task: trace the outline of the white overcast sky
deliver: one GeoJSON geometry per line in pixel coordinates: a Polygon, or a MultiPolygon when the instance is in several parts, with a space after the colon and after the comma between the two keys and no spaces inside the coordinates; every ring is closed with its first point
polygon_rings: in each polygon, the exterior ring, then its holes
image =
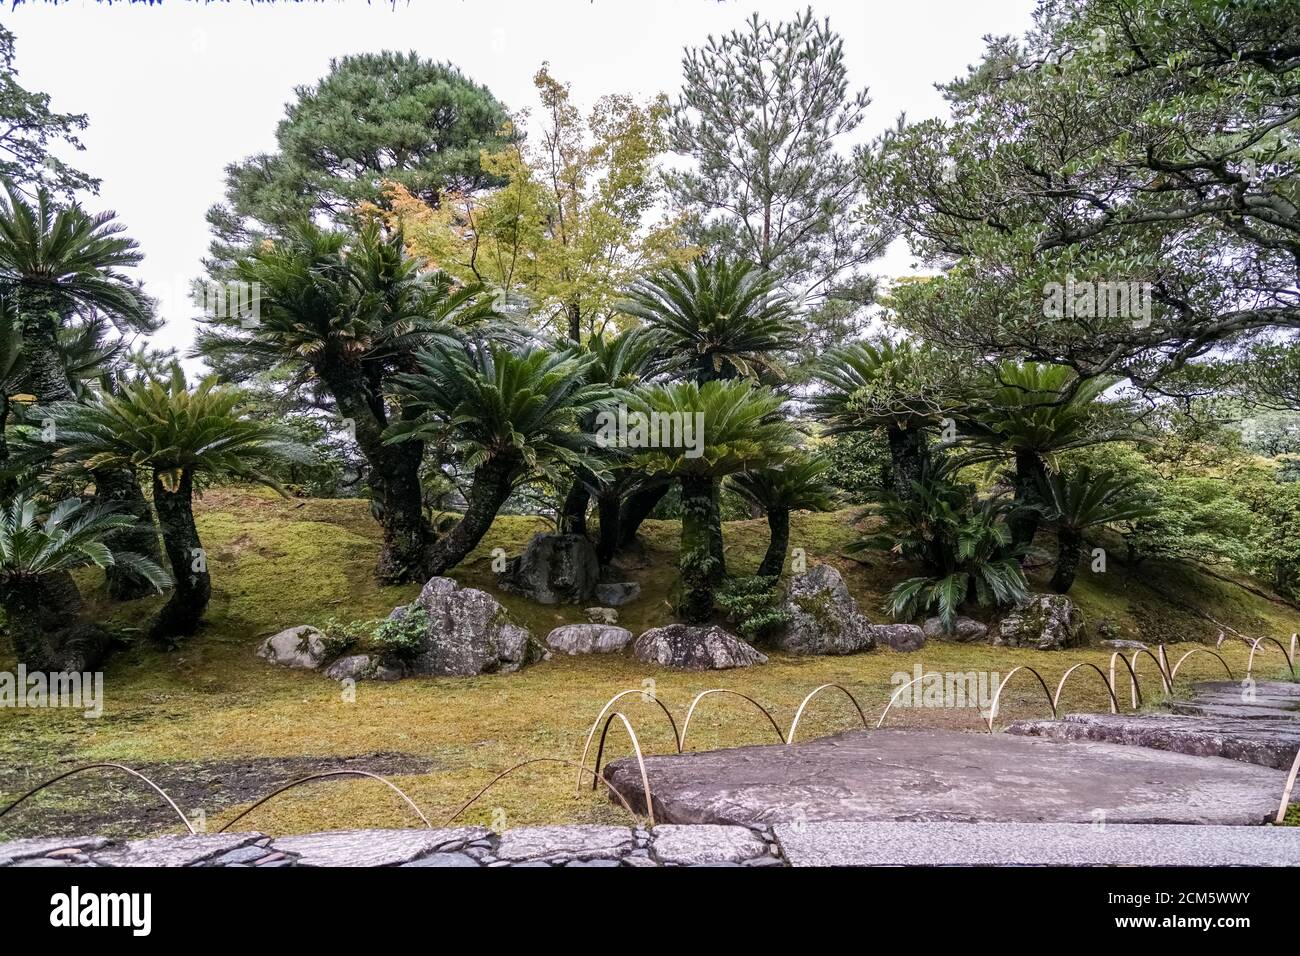
{"type": "MultiPolygon", "coordinates": [[[[85,152],[67,158],[102,181],[100,195],[86,198],[89,209],[114,208],[146,255],[139,272],[150,294],[160,299],[167,326],[156,343],[186,348],[194,335],[185,285],[198,274],[208,240],[204,212],[222,196],[223,168],[231,160],[274,148],[274,129],[295,87],[325,75],[331,57],[387,49],[414,50],[431,59],[450,61],[491,90],[511,111],[535,105],[532,75],[547,60],[555,76],[571,83],[576,102],[586,107],[603,93],[624,92],[642,97],[679,90],[681,50],[739,26],[754,10],[771,19],[787,18],[805,5],[798,0],[418,0],[396,3],[337,0],[321,3],[194,3],[171,0],[161,6],[72,0],[61,4],[27,3],[3,13],[3,23],[16,34],[18,79],[26,88],[48,92],[55,110],[89,114],[85,152]]],[[[932,84],[955,77],[980,57],[985,35],[1024,32],[1035,0],[816,0],[811,7],[842,35],[851,84],[869,87],[872,101],[858,139],[870,139],[904,112],[913,119],[944,114],[946,106],[932,84]]],[[[872,269],[885,277],[910,269],[906,248],[896,248],[872,269]]]]}

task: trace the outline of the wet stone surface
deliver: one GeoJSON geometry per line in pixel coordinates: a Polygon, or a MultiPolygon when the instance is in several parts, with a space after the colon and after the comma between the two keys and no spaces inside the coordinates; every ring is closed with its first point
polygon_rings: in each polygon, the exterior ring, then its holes
{"type": "Polygon", "coordinates": [[[245,833],[155,837],[136,841],[113,841],[104,837],[29,839],[0,843],[0,867],[139,866],[193,867],[380,866],[420,868],[686,866],[785,866],[772,830],[722,826],[695,827],[665,826],[650,830],[628,827],[580,825],[524,827],[498,834],[480,826],[434,829],[345,830],[272,838],[259,833],[245,833]]]}

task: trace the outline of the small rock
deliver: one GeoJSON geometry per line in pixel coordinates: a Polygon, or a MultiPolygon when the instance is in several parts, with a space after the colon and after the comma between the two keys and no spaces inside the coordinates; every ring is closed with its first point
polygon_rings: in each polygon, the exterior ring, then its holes
{"type": "Polygon", "coordinates": [[[923,627],[925,638],[932,640],[939,640],[963,643],[981,641],[987,636],[988,628],[983,623],[968,617],[960,616],[955,620],[953,628],[950,632],[944,628],[942,619],[936,616],[926,620],[923,627]]]}
{"type": "Polygon", "coordinates": [[[338,659],[324,670],[325,676],[335,680],[369,680],[390,681],[399,679],[402,673],[398,670],[384,665],[369,655],[354,655],[338,659]]]}
{"type": "Polygon", "coordinates": [[[895,651],[902,652],[908,652],[917,650],[926,644],[926,634],[921,627],[909,624],[883,624],[870,626],[869,631],[874,643],[888,647],[895,651]]]}
{"type": "Polygon", "coordinates": [[[624,650],[633,638],[632,632],[624,628],[599,624],[569,624],[557,628],[551,631],[547,638],[547,643],[552,649],[572,655],[582,654],[618,652],[624,650]]]}
{"type": "Polygon", "coordinates": [[[1149,649],[1147,644],[1139,641],[1120,639],[1100,641],[1100,646],[1112,649],[1121,650],[1142,650],[1149,649]]]}
{"type": "Polygon", "coordinates": [[[695,626],[678,623],[648,630],[638,637],[634,646],[634,655],[644,662],[691,670],[725,669],[766,663],[768,658],[743,640],[727,632],[717,625],[695,626]]]}
{"type": "Polygon", "coordinates": [[[613,625],[618,623],[619,616],[618,612],[615,608],[607,607],[592,607],[585,610],[586,616],[589,622],[598,624],[613,625]]]}
{"type": "Polygon", "coordinates": [[[325,646],[321,632],[311,626],[300,626],[284,630],[264,640],[257,649],[256,654],[274,664],[295,668],[315,669],[323,663],[325,656],[325,646]]]}
{"type": "Polygon", "coordinates": [[[594,594],[595,599],[610,607],[619,607],[627,604],[639,597],[641,590],[640,584],[636,582],[615,582],[613,583],[597,583],[594,594]]]}

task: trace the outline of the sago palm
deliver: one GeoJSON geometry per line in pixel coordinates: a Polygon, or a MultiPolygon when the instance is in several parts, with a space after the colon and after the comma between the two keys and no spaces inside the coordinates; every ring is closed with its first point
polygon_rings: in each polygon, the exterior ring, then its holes
{"type": "Polygon", "coordinates": [[[826,459],[813,458],[794,460],[768,468],[736,474],[729,479],[731,488],[747,500],[764,509],[770,533],[769,545],[756,574],[761,577],[779,576],[783,568],[789,544],[790,513],[795,510],[828,511],[834,508],[836,491],[827,478],[829,463],[826,459]]]}
{"type": "MultiPolygon", "coordinates": [[[[104,318],[123,329],[150,331],[155,324],[152,306],[122,269],[137,265],[143,257],[134,241],[122,235],[123,227],[111,212],[89,214],[77,204],[61,207],[47,191],[39,188],[33,203],[9,183],[0,199],[0,285],[15,304],[22,328],[26,388],[42,404],[72,400],[85,373],[84,359],[95,357],[104,318]],[[74,328],[73,316],[96,316],[74,328]]],[[[134,528],[121,531],[117,547],[157,558],[156,542],[141,530],[148,524],[148,507],[133,473],[106,468],[94,475],[97,500],[126,510],[138,518],[134,528]]],[[[118,567],[108,574],[109,593],[118,600],[140,597],[150,589],[147,581],[118,567]]]]}
{"type": "Polygon", "coordinates": [[[923,611],[936,610],[945,629],[951,630],[962,606],[972,600],[984,607],[1012,604],[1029,593],[1006,522],[1012,504],[998,497],[978,497],[970,486],[957,481],[950,462],[927,462],[908,497],[901,497],[888,490],[870,511],[884,519],[883,529],[847,547],[850,552],[871,548],[885,550],[922,565],[926,573],[900,582],[890,592],[885,606],[895,618],[906,620],[923,611]]]}
{"type": "Polygon", "coordinates": [[[0,281],[12,295],[22,320],[30,387],[40,402],[69,400],[72,396],[67,374],[59,359],[59,330],[73,313],[95,311],[134,328],[145,328],[151,312],[130,280],[118,270],[136,265],[142,259],[135,242],[121,235],[123,228],[112,213],[88,214],[78,205],[60,207],[49,193],[40,189],[33,204],[14,187],[6,183],[0,202],[0,281]]]}
{"type": "Polygon", "coordinates": [[[1135,497],[1136,481],[1113,473],[1081,466],[1070,472],[1046,476],[1043,491],[1048,502],[1049,518],[1055,523],[1058,540],[1057,562],[1050,585],[1057,593],[1066,593],[1073,584],[1084,545],[1084,535],[1090,529],[1154,516],[1159,509],[1135,497]]]}
{"type": "Polygon", "coordinates": [[[82,462],[89,468],[128,467],[150,478],[164,546],[175,582],[174,592],[151,627],[151,636],[163,641],[195,632],[211,595],[211,574],[194,518],[193,503],[196,481],[231,477],[264,481],[257,468],[276,459],[309,460],[308,454],[273,426],[250,418],[243,410],[245,395],[237,388],[220,386],[212,375],[190,390],[178,366],[169,379],[126,382],[114,394],[102,393],[85,405],[66,404],[53,407],[62,459],[82,462]]]}
{"type": "Polygon", "coordinates": [[[759,378],[784,374],[780,354],[798,347],[794,304],[777,286],[775,274],[762,272],[750,263],[717,257],[711,261],[700,259],[689,265],[678,265],[633,283],[619,309],[640,319],[659,333],[664,354],[697,383],[737,377],[759,378]]]}
{"type": "Polygon", "coordinates": [[[18,660],[33,668],[79,671],[95,667],[106,648],[103,632],[93,627],[77,628],[82,603],[70,572],[91,565],[102,568],[128,567],[160,591],[171,582],[164,570],[144,556],[114,550],[110,543],[115,535],[135,524],[135,517],[72,497],[56,503],[46,514],[37,500],[20,492],[0,507],[0,607],[18,660]]]}
{"type": "Polygon", "coordinates": [[[1010,520],[1014,544],[1028,548],[1037,532],[1044,500],[1040,494],[1052,455],[1121,436],[1122,431],[1107,419],[1099,398],[1116,380],[1104,376],[1081,379],[1067,366],[1007,361],[998,365],[980,390],[968,414],[963,418],[962,429],[968,440],[989,450],[988,455],[1009,454],[1014,457],[1014,489],[1018,508],[1010,520]]]}
{"type": "Polygon", "coordinates": [[[818,387],[810,399],[811,414],[827,426],[827,435],[884,430],[891,458],[890,477],[893,493],[906,498],[920,477],[929,455],[926,432],[938,426],[952,411],[955,404],[942,384],[941,362],[934,350],[904,340],[896,343],[885,340],[877,342],[858,342],[831,350],[812,371],[818,387]]]}
{"type": "Polygon", "coordinates": [[[704,383],[685,382],[651,388],[643,394],[646,413],[672,425],[678,445],[642,450],[633,462],[649,474],[678,479],[681,487],[682,509],[680,564],[683,588],[681,611],[688,624],[707,623],[714,607],[714,590],[725,570],[715,549],[711,528],[713,515],[717,513],[718,480],[743,471],[762,468],[784,459],[791,449],[793,429],[781,415],[783,397],[742,379],[704,383]]]}
{"type": "Polygon", "coordinates": [[[289,366],[313,382],[332,400],[337,415],[347,424],[367,462],[373,509],[383,527],[384,540],[375,573],[389,583],[425,579],[431,572],[429,551],[435,536],[423,511],[420,472],[424,457],[420,442],[385,443],[386,428],[408,416],[403,406],[391,402],[393,375],[416,371],[415,351],[438,342],[448,343],[493,321],[490,299],[479,286],[459,286],[406,253],[401,232],[386,234],[372,223],[353,234],[323,229],[308,223],[261,244],[235,264],[235,277],[250,286],[249,313],[211,317],[196,349],[229,377],[248,376],[269,365],[289,366]]]}
{"type": "Polygon", "coordinates": [[[586,417],[615,403],[620,391],[586,377],[592,357],[528,347],[517,349],[482,344],[464,348],[436,347],[416,355],[416,371],[395,376],[394,388],[409,416],[389,428],[384,439],[391,444],[432,443],[442,447],[472,472],[466,510],[458,523],[433,543],[427,564],[430,574],[441,575],[464,559],[486,533],[499,510],[517,485],[541,476],[555,481],[565,472],[605,473],[595,435],[580,426],[586,417]]]}

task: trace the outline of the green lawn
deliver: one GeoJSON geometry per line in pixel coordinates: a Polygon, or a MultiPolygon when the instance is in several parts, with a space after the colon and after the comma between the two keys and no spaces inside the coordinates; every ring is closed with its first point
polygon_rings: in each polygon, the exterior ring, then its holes
{"type": "MultiPolygon", "coordinates": [[[[201,502],[199,520],[216,588],[204,631],[178,651],[165,653],[137,642],[121,650],[107,665],[104,717],[90,721],[71,711],[0,709],[0,803],[43,778],[82,762],[112,761],[154,770],[179,785],[183,809],[206,811],[209,829],[314,761],[355,756],[354,767],[383,766],[437,824],[501,770],[530,757],[577,759],[590,723],[607,699],[623,689],[651,687],[680,719],[694,694],[713,686],[740,690],[770,707],[785,728],[804,694],[822,683],[839,682],[854,692],[873,724],[894,689],[889,677],[899,671],[1008,671],[1020,664],[1034,665],[1051,684],[1073,662],[1086,659],[1105,669],[1110,654],[1096,648],[1054,653],[934,643],[911,655],[882,651],[846,657],[798,658],[775,655],[766,667],[702,674],[655,669],[626,656],[557,657],[514,675],[359,684],[355,702],[345,701],[338,684],[314,673],[272,667],[253,655],[260,639],[289,625],[382,616],[417,593],[418,587],[378,588],[371,575],[378,531],[363,501],[287,499],[243,489],[210,492],[201,502]]],[[[1228,583],[1157,565],[1130,576],[1114,562],[1104,576],[1082,572],[1073,594],[1090,621],[1111,620],[1125,637],[1181,643],[1214,640],[1215,626],[1162,596],[1165,592],[1246,633],[1288,636],[1300,627],[1298,613],[1228,583]]],[[[410,824],[410,810],[374,781],[342,779],[301,788],[258,810],[239,825],[273,832],[410,824]]],[[[61,783],[0,822],[0,836],[49,831],[139,832],[129,819],[148,800],[127,778],[86,776],[61,783]]],[[[574,772],[554,764],[526,768],[496,787],[462,819],[483,823],[618,821],[625,815],[598,794],[574,795],[574,772]]],[[[840,555],[854,535],[851,513],[794,516],[791,545],[840,567],[865,611],[879,621],[881,597],[906,570],[877,555],[860,562],[840,555]]],[[[668,596],[675,579],[675,522],[650,522],[646,529],[650,566],[635,573],[644,595],[620,614],[634,632],[670,620],[668,596]]],[[[691,725],[690,746],[700,749],[774,740],[770,726],[738,700],[717,694],[704,703],[691,725]]],[[[515,554],[543,521],[504,516],[455,577],[491,591],[490,550],[498,545],[515,554]]],[[[828,693],[811,705],[800,726],[800,738],[851,728],[858,720],[846,698],[828,693]]],[[[537,606],[511,595],[496,595],[539,638],[555,625],[584,619],[581,608],[537,606]]],[[[726,532],[732,568],[754,568],[767,542],[764,521],[729,523],[726,532]]],[[[975,731],[983,726],[976,710],[906,709],[891,711],[889,725],[939,725],[975,731]]],[[[661,714],[636,697],[624,704],[647,751],[667,752],[673,739],[661,714]]],[[[998,723],[1049,713],[1032,679],[1007,688],[998,723]]],[[[1104,710],[1108,696],[1094,672],[1080,670],[1065,691],[1062,709],[1104,710]]],[[[1200,654],[1180,671],[1180,680],[1219,676],[1219,663],[1200,654]]],[[[1238,677],[1245,671],[1246,649],[1236,641],[1224,652],[1238,677]]],[[[153,601],[142,607],[103,608],[121,621],[140,620],[153,601]]],[[[1277,677],[1281,657],[1274,648],[1256,674],[1277,677]]],[[[1159,686],[1149,665],[1144,686],[1154,696],[1159,686]]],[[[163,816],[149,816],[148,826],[166,828],[163,816]]],[[[627,742],[619,736],[614,752],[626,753],[627,742]]],[[[0,667],[13,667],[5,649],[0,667]]]]}

